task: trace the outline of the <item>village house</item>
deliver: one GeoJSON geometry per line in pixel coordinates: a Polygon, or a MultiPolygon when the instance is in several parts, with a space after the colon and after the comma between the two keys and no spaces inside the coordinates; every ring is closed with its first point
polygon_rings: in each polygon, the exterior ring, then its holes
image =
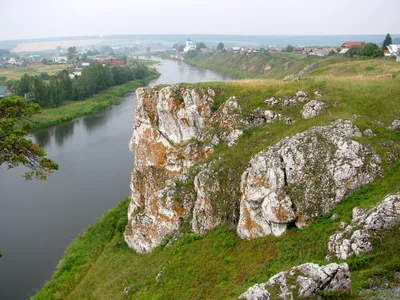
{"type": "Polygon", "coordinates": [[[330,55],[330,53],[334,52],[336,55],[337,51],[335,48],[329,47],[323,47],[313,48],[305,47],[303,53],[308,56],[325,57],[330,55]]]}
{"type": "Polygon", "coordinates": [[[387,46],[386,47],[384,50],[384,55],[388,57],[395,57],[399,55],[400,53],[400,44],[391,44],[387,46]]]}
{"type": "Polygon", "coordinates": [[[364,43],[365,42],[352,41],[348,41],[346,42],[341,45],[339,54],[344,55],[348,52],[351,47],[357,45],[363,45],[364,43]]]}
{"type": "Polygon", "coordinates": [[[67,63],[68,59],[66,56],[54,56],[53,58],[53,62],[59,64],[63,64],[67,63]]]}
{"type": "Polygon", "coordinates": [[[232,47],[232,51],[235,53],[240,53],[241,49],[240,47],[232,47]]]}
{"type": "Polygon", "coordinates": [[[183,50],[186,54],[187,52],[196,50],[196,46],[192,40],[191,41],[189,37],[186,42],[186,45],[183,50]]]}
{"type": "Polygon", "coordinates": [[[284,50],[284,48],[280,47],[269,47],[269,50],[267,50],[271,53],[276,53],[283,52],[284,50]]]}
{"type": "Polygon", "coordinates": [[[11,89],[7,86],[0,86],[0,98],[2,98],[12,95],[12,93],[11,89]]]}

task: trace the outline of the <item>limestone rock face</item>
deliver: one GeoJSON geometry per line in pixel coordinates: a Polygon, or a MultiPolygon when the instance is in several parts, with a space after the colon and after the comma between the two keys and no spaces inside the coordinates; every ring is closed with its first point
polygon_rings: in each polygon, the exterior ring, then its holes
{"type": "Polygon", "coordinates": [[[255,300],[268,299],[288,299],[307,298],[316,296],[317,292],[323,290],[349,292],[351,291],[351,281],[349,268],[347,264],[337,264],[335,263],[324,266],[311,263],[306,263],[284,272],[279,273],[270,278],[268,282],[261,284],[257,284],[247,290],[246,292],[239,296],[239,299],[255,300]]]}
{"type": "Polygon", "coordinates": [[[384,200],[379,203],[374,207],[370,209],[364,210],[357,208],[353,208],[353,218],[351,224],[345,227],[344,230],[337,233],[331,236],[328,243],[328,247],[329,255],[332,255],[340,259],[346,259],[353,255],[358,256],[373,249],[372,239],[377,236],[379,230],[391,228],[397,224],[400,220],[400,193],[386,196],[384,200]]]}
{"type": "Polygon", "coordinates": [[[241,187],[240,218],[237,228],[237,232],[240,237],[248,239],[272,234],[278,236],[285,232],[288,225],[295,222],[297,227],[304,228],[313,219],[320,215],[329,211],[344,198],[346,194],[359,187],[374,180],[380,172],[380,158],[371,150],[353,139],[362,135],[359,129],[350,121],[338,120],[326,126],[314,127],[291,138],[285,138],[265,151],[259,153],[250,160],[248,167],[241,177],[241,187]]]}
{"type": "Polygon", "coordinates": [[[179,228],[183,219],[190,214],[188,202],[182,199],[183,205],[174,200],[176,192],[173,182],[174,178],[187,172],[194,163],[212,153],[212,148],[208,146],[202,146],[196,142],[188,142],[200,133],[205,123],[211,116],[211,107],[215,93],[210,89],[206,92],[180,88],[176,86],[168,86],[160,89],[144,88],[137,89],[137,104],[135,112],[134,129],[132,138],[130,142],[130,149],[134,152],[135,166],[132,173],[131,194],[131,201],[128,212],[128,223],[125,233],[125,240],[130,247],[139,252],[147,252],[159,244],[167,236],[179,228]]]}
{"type": "Polygon", "coordinates": [[[312,118],[317,116],[323,111],[327,109],[328,109],[328,105],[325,103],[321,101],[316,100],[312,100],[310,101],[304,105],[302,112],[302,117],[306,119],[312,118]]]}
{"type": "Polygon", "coordinates": [[[218,225],[219,221],[218,216],[214,216],[212,207],[211,202],[215,199],[220,188],[217,174],[211,170],[205,169],[202,171],[200,171],[194,180],[195,189],[197,196],[193,211],[192,228],[193,232],[199,234],[203,234],[210,230],[218,225]]]}

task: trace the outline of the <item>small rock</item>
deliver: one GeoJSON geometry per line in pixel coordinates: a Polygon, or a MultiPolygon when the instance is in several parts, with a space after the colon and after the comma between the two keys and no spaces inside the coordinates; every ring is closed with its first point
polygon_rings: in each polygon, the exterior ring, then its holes
{"type": "Polygon", "coordinates": [[[156,277],[155,279],[158,284],[161,280],[163,274],[164,268],[165,270],[165,265],[156,277]]]}
{"type": "Polygon", "coordinates": [[[307,93],[304,91],[301,90],[296,93],[296,97],[307,97],[307,93]]]}
{"type": "Polygon", "coordinates": [[[393,130],[395,130],[400,129],[400,119],[395,119],[389,127],[388,125],[388,129],[393,130]]]}
{"type": "Polygon", "coordinates": [[[331,217],[330,219],[335,220],[340,216],[336,213],[334,213],[331,217]]]}
{"type": "Polygon", "coordinates": [[[328,107],[329,106],[325,103],[321,101],[315,100],[311,100],[311,101],[304,105],[302,112],[302,117],[306,119],[312,118],[319,115],[322,111],[327,109],[328,107]]]}
{"type": "Polygon", "coordinates": [[[347,223],[343,221],[339,223],[339,228],[343,229],[349,224],[347,223]]]}
{"type": "Polygon", "coordinates": [[[376,120],[374,122],[379,125],[384,126],[386,125],[382,122],[377,120],[376,120]]]}
{"type": "Polygon", "coordinates": [[[322,93],[321,95],[318,91],[315,91],[314,94],[314,96],[318,97],[322,97],[322,93]]]}
{"type": "Polygon", "coordinates": [[[336,101],[336,102],[333,103],[333,107],[337,107],[340,106],[340,103],[336,101]]]}
{"type": "Polygon", "coordinates": [[[354,119],[355,118],[356,118],[360,117],[356,114],[353,114],[354,119]]]}
{"type": "Polygon", "coordinates": [[[128,296],[129,292],[131,289],[131,287],[125,287],[124,290],[124,294],[128,296]]]}
{"type": "Polygon", "coordinates": [[[363,131],[364,135],[369,136],[369,137],[376,136],[376,134],[374,134],[374,132],[370,129],[366,129],[363,131]]]}

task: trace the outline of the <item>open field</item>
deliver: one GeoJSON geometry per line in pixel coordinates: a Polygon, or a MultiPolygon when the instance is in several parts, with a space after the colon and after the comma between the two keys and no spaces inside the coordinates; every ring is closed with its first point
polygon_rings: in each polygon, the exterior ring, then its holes
{"type": "MultiPolygon", "coordinates": [[[[325,125],[337,119],[352,120],[362,131],[369,127],[376,136],[363,136],[358,139],[361,143],[373,147],[382,159],[382,176],[375,181],[360,188],[349,195],[330,212],[319,217],[306,228],[301,230],[293,226],[281,237],[270,236],[249,240],[239,238],[234,230],[218,227],[205,235],[187,234],[172,246],[167,247],[168,238],[149,254],[140,255],[128,248],[124,241],[123,233],[127,222],[127,210],[129,199],[123,200],[117,207],[103,215],[95,224],[91,226],[70,245],[52,278],[33,299],[235,299],[249,287],[256,283],[264,282],[274,274],[307,261],[326,265],[327,243],[330,235],[340,228],[340,223],[351,221],[353,207],[368,208],[382,200],[385,195],[399,191],[400,169],[399,161],[400,149],[394,145],[400,143],[400,132],[385,128],[400,114],[400,77],[373,79],[360,78],[353,80],[339,77],[329,80],[322,78],[312,78],[294,82],[271,80],[251,80],[226,83],[215,83],[185,84],[181,86],[202,89],[211,88],[220,92],[215,96],[213,108],[218,109],[224,101],[236,95],[245,115],[256,108],[267,109],[266,98],[291,96],[301,89],[311,95],[315,91],[322,93],[324,101],[331,106],[330,110],[313,119],[304,119],[300,117],[301,106],[296,106],[277,108],[278,112],[295,119],[296,123],[291,125],[281,122],[255,127],[245,131],[235,147],[228,147],[226,143],[219,144],[212,155],[200,163],[205,163],[218,173],[222,191],[216,200],[231,207],[233,195],[226,186],[239,186],[241,176],[248,165],[249,159],[255,154],[268,148],[282,139],[315,126],[325,125]],[[164,269],[160,282],[154,279],[164,269]],[[124,287],[130,287],[128,295],[124,294],[124,287]],[[334,219],[330,217],[335,213],[339,216],[334,219]],[[384,127],[375,121],[383,122],[384,127]],[[336,101],[339,105],[333,106],[336,101]]],[[[400,236],[399,225],[388,230],[379,241],[372,252],[347,260],[351,273],[353,291],[351,295],[332,295],[326,299],[358,299],[362,290],[368,289],[370,280],[379,281],[380,276],[392,278],[400,266],[398,243],[400,236]]],[[[372,292],[367,299],[375,299],[377,295],[372,292]]],[[[343,262],[333,258],[336,263],[343,262]]]]}
{"type": "Polygon", "coordinates": [[[12,49],[12,52],[35,52],[55,49],[59,46],[66,48],[73,46],[79,47],[82,46],[86,46],[98,44],[104,41],[101,39],[88,39],[86,40],[73,40],[59,41],[45,42],[23,43],[18,44],[16,48],[12,49]]]}
{"type": "Polygon", "coordinates": [[[25,67],[18,67],[0,68],[0,76],[6,76],[8,81],[9,80],[14,80],[19,79],[26,73],[31,76],[34,75],[38,75],[43,72],[45,72],[49,74],[50,75],[54,75],[60,71],[66,68],[66,65],[45,65],[41,63],[40,63],[29,65],[25,67]]]}

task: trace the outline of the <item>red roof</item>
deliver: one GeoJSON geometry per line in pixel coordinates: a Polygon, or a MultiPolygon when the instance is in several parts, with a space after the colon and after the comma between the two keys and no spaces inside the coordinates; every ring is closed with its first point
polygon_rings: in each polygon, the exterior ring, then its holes
{"type": "Polygon", "coordinates": [[[112,66],[123,66],[125,64],[124,61],[125,60],[110,59],[112,60],[108,59],[100,59],[99,61],[100,63],[109,64],[112,66]]]}
{"type": "Polygon", "coordinates": [[[349,47],[356,45],[360,45],[364,44],[364,42],[348,41],[342,44],[342,47],[346,46],[349,47]]]}

